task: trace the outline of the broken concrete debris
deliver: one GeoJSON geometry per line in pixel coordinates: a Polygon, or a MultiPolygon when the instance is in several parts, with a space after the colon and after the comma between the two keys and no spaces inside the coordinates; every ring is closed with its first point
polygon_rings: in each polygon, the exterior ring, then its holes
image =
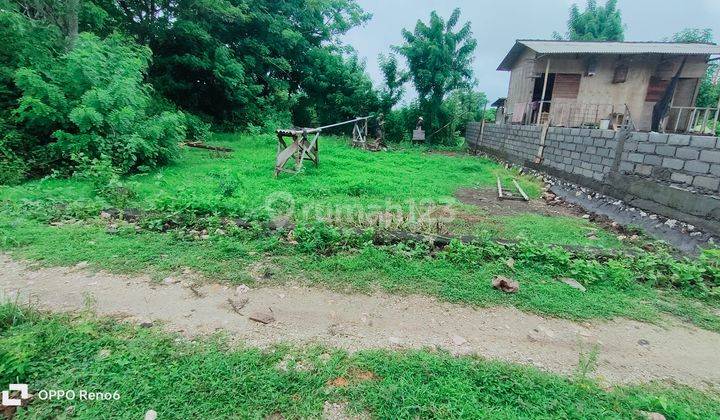
{"type": "Polygon", "coordinates": [[[272,313],[266,312],[253,312],[249,317],[250,320],[264,324],[269,324],[275,321],[274,315],[272,313]]]}

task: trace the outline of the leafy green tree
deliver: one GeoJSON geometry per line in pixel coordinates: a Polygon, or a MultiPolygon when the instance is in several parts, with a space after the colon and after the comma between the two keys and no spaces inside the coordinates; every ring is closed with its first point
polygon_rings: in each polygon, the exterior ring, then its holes
{"type": "MultiPolygon", "coordinates": [[[[429,24],[418,21],[413,32],[403,29],[402,34],[405,42],[401,45],[393,48],[404,56],[408,65],[410,77],[418,94],[420,106],[426,117],[426,128],[433,132],[441,129],[450,122],[450,117],[442,105],[447,94],[456,89],[471,87],[473,82],[472,61],[477,42],[472,36],[470,21],[457,28],[460,17],[460,9],[455,9],[446,22],[434,10],[431,14],[429,24]]],[[[448,141],[452,136],[438,136],[434,141],[448,141]]]]}
{"type": "Polygon", "coordinates": [[[576,41],[624,41],[624,26],[622,22],[621,13],[617,8],[617,0],[607,0],[605,6],[598,6],[597,0],[588,0],[584,11],[581,11],[577,4],[573,4],[570,9],[570,14],[567,25],[568,31],[564,37],[555,31],[553,38],[560,40],[564,39],[576,41]]]}
{"type": "Polygon", "coordinates": [[[386,56],[380,53],[379,58],[379,67],[383,74],[384,86],[380,94],[380,107],[383,113],[387,114],[401,99],[404,93],[404,85],[408,79],[408,74],[400,69],[397,57],[393,54],[386,56]]]}
{"type": "MultiPolygon", "coordinates": [[[[717,81],[719,66],[716,62],[712,62],[708,67],[705,77],[701,81],[696,102],[696,106],[701,107],[716,107],[720,98],[720,85],[717,81]]],[[[673,42],[696,43],[713,43],[713,33],[712,29],[708,28],[701,29],[697,28],[687,28],[674,34],[669,40],[673,42]]]]}
{"type": "Polygon", "coordinates": [[[15,112],[18,120],[28,132],[46,141],[45,147],[53,160],[71,164],[81,156],[91,159],[109,160],[112,165],[122,172],[152,167],[169,161],[176,154],[178,142],[185,139],[184,115],[176,112],[164,112],[154,115],[149,114],[151,102],[150,87],[142,81],[151,57],[150,51],[119,35],[114,35],[102,40],[93,34],[83,33],[77,39],[75,48],[59,57],[50,67],[45,69],[21,68],[16,72],[15,80],[22,93],[15,112]]]}
{"type": "Polygon", "coordinates": [[[488,100],[485,93],[475,91],[471,89],[457,89],[449,94],[445,102],[448,112],[452,117],[452,130],[457,131],[464,132],[468,122],[480,121],[484,118],[483,109],[488,100]]]}

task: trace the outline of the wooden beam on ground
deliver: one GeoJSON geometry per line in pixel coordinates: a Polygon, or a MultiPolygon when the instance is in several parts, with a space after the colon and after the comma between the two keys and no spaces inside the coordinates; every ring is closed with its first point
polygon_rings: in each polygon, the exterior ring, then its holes
{"type": "Polygon", "coordinates": [[[518,191],[522,196],[525,201],[529,201],[529,197],[527,195],[516,180],[514,178],[512,181],[518,191]]]}
{"type": "Polygon", "coordinates": [[[197,142],[189,141],[184,144],[188,146],[188,147],[199,148],[216,151],[227,152],[232,152],[232,149],[227,147],[218,146],[214,146],[206,144],[203,142],[197,142]]]}

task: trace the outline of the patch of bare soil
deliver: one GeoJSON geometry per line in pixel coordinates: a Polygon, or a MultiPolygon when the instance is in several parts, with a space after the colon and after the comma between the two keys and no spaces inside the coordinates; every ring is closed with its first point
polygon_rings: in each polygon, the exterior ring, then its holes
{"type": "Polygon", "coordinates": [[[353,295],[297,286],[271,287],[251,289],[212,284],[190,288],[185,281],[157,284],[144,277],[132,277],[88,272],[82,267],[41,269],[34,271],[6,256],[0,255],[0,292],[7,298],[31,302],[41,309],[57,311],[76,311],[90,307],[100,315],[128,318],[144,325],[161,324],[165,329],[193,336],[224,330],[246,344],[263,347],[279,343],[328,345],[353,351],[371,348],[441,348],[456,354],[476,354],[489,358],[534,365],[542,369],[563,374],[572,374],[576,369],[580,352],[588,352],[596,345],[598,350],[598,367],[594,374],[610,383],[638,383],[653,380],[671,380],[689,385],[717,387],[720,383],[720,365],[717,350],[720,346],[720,335],[669,320],[664,327],[620,319],[609,322],[580,323],[528,314],[512,308],[477,309],[419,296],[353,295]],[[259,313],[271,315],[274,320],[266,324],[249,319],[259,313]],[[241,298],[244,303],[239,310],[234,309],[230,302],[241,298]]]}
{"type": "Polygon", "coordinates": [[[476,206],[483,210],[489,216],[504,216],[528,213],[532,213],[550,216],[574,216],[578,214],[577,211],[563,206],[550,206],[543,200],[537,199],[533,199],[529,201],[509,200],[498,200],[496,189],[480,189],[460,188],[455,193],[455,197],[463,203],[476,206]]]}

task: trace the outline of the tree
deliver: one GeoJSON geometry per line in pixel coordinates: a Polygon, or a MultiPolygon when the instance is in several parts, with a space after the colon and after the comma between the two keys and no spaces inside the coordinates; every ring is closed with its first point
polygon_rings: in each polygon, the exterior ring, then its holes
{"type": "Polygon", "coordinates": [[[380,94],[380,107],[383,113],[387,114],[401,99],[404,92],[404,85],[408,79],[408,74],[400,69],[397,57],[393,54],[386,56],[380,53],[379,58],[379,67],[383,74],[384,86],[380,94]]]}
{"type": "Polygon", "coordinates": [[[457,29],[461,12],[456,8],[446,22],[433,10],[428,24],[418,21],[413,32],[403,29],[402,34],[405,42],[401,45],[393,47],[396,51],[404,56],[408,64],[409,74],[418,95],[421,109],[426,117],[426,128],[434,131],[443,128],[450,120],[449,115],[442,109],[443,101],[448,93],[456,89],[472,87],[473,82],[472,61],[477,42],[472,36],[470,21],[457,29]]]}
{"type": "Polygon", "coordinates": [[[617,0],[608,0],[604,6],[598,6],[596,0],[588,0],[584,11],[581,11],[577,4],[573,4],[570,9],[570,14],[567,25],[568,31],[564,37],[556,32],[552,36],[559,40],[563,39],[577,41],[624,41],[624,26],[622,22],[620,10],[617,9],[617,0]]]}
{"type": "MultiPolygon", "coordinates": [[[[717,79],[720,68],[716,62],[712,62],[708,67],[705,77],[701,80],[696,103],[696,107],[716,107],[720,98],[720,84],[717,79]]],[[[674,34],[669,40],[673,42],[696,43],[713,43],[713,34],[712,29],[708,28],[701,29],[697,28],[687,28],[674,34]]]]}

